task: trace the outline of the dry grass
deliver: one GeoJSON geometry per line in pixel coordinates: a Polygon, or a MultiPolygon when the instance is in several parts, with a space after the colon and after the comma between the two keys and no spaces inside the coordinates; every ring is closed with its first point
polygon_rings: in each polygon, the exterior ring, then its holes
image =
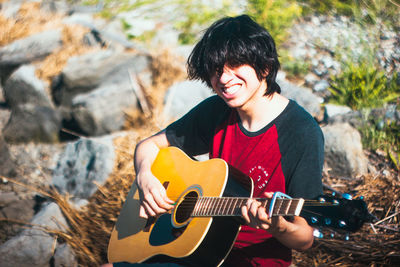
{"type": "Polygon", "coordinates": [[[62,26],[62,41],[63,45],[56,51],[45,58],[39,65],[36,71],[36,75],[41,79],[48,82],[50,84],[53,77],[57,76],[60,73],[67,63],[68,59],[73,56],[78,56],[101,48],[97,47],[91,47],[84,44],[83,39],[85,35],[90,30],[82,26],[74,25],[76,26],[62,26]]]}
{"type": "Polygon", "coordinates": [[[37,64],[36,74],[39,78],[50,83],[52,78],[60,73],[70,57],[83,54],[96,49],[101,49],[97,47],[90,47],[84,44],[83,39],[85,34],[89,33],[89,29],[78,25],[66,25],[62,23],[63,15],[41,11],[39,2],[28,2],[22,4],[20,9],[14,18],[6,18],[0,15],[0,46],[3,46],[19,39],[44,31],[52,29],[62,29],[62,46],[56,51],[48,56],[44,60],[35,63],[37,64]]]}
{"type": "Polygon", "coordinates": [[[40,8],[40,3],[36,2],[26,2],[21,5],[21,7],[19,11],[14,18],[6,18],[0,15],[0,25],[2,25],[0,28],[0,46],[8,44],[14,41],[31,35],[46,30],[58,28],[62,25],[62,16],[58,14],[51,14],[43,12],[40,8]]]}

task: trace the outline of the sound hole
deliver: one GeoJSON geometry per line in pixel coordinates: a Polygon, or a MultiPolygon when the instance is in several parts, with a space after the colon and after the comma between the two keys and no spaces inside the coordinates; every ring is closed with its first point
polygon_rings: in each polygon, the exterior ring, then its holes
{"type": "Polygon", "coordinates": [[[179,204],[176,210],[175,218],[177,223],[181,224],[188,220],[190,217],[197,201],[198,197],[198,193],[194,191],[191,191],[183,197],[183,199],[179,204]]]}

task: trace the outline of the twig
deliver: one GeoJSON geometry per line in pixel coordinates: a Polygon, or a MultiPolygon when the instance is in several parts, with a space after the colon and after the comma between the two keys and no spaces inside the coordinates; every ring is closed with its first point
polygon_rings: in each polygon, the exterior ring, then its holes
{"type": "Polygon", "coordinates": [[[393,214],[373,224],[376,225],[377,225],[395,216],[400,214],[400,212],[397,212],[393,214]]]}
{"type": "Polygon", "coordinates": [[[397,232],[400,232],[400,230],[395,228],[390,227],[382,225],[376,225],[376,227],[385,229],[397,232]]]}
{"type": "Polygon", "coordinates": [[[36,192],[50,198],[52,198],[52,195],[36,187],[25,184],[15,180],[11,178],[10,178],[0,175],[0,177],[1,179],[9,181],[13,183],[21,186],[36,192]]]}
{"type": "Polygon", "coordinates": [[[143,87],[142,87],[138,76],[133,74],[133,73],[129,68],[128,72],[131,84],[134,92],[138,100],[140,106],[143,112],[146,116],[150,116],[151,114],[151,112],[144,93],[143,87]]]}
{"type": "Polygon", "coordinates": [[[372,223],[370,223],[370,225],[374,233],[377,234],[377,233],[376,229],[372,223]]]}

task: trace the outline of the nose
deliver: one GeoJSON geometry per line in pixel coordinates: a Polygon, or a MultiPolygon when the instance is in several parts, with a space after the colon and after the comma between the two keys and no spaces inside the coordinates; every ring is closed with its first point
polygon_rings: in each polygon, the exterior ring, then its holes
{"type": "Polygon", "coordinates": [[[222,84],[226,84],[230,82],[233,78],[232,72],[228,69],[224,68],[224,69],[220,76],[219,77],[219,82],[222,84]]]}

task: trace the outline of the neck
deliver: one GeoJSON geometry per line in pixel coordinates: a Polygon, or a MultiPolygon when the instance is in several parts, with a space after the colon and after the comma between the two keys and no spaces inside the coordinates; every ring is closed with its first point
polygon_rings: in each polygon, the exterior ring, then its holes
{"type": "Polygon", "coordinates": [[[260,130],[273,120],[280,115],[285,108],[289,102],[289,100],[277,93],[273,93],[272,95],[268,96],[263,96],[254,101],[250,103],[245,107],[238,108],[237,110],[243,126],[247,131],[254,132],[260,130]]]}

